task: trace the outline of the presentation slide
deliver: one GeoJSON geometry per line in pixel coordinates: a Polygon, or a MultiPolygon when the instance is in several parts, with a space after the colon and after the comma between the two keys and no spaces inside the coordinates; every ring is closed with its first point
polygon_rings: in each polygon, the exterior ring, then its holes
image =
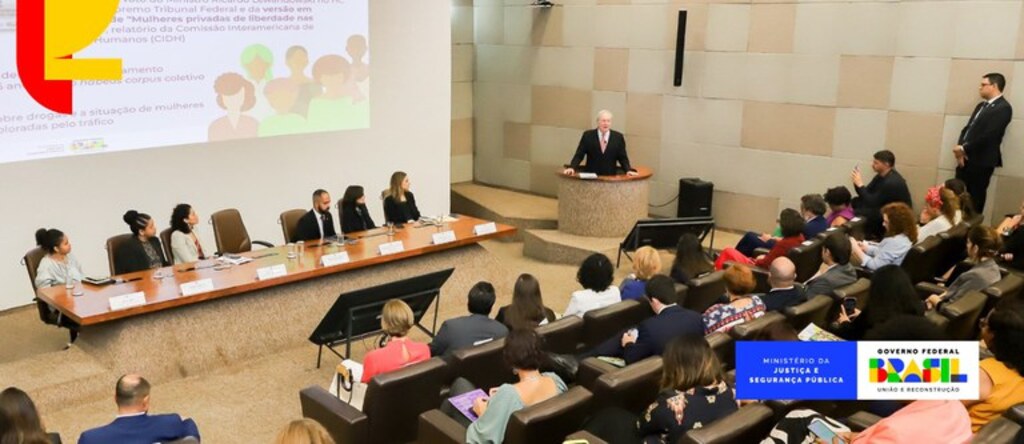
{"type": "Polygon", "coordinates": [[[120,81],[74,81],[74,114],[56,114],[32,100],[19,79],[15,56],[17,22],[15,0],[0,0],[0,163],[247,138],[368,128],[370,124],[370,54],[368,0],[121,0],[116,15],[100,38],[73,58],[121,58],[123,76],[120,81]]]}

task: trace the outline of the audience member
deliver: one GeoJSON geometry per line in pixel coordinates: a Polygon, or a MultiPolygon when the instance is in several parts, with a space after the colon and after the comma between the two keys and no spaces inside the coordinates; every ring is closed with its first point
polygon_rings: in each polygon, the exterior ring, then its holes
{"type": "Polygon", "coordinates": [[[972,221],[978,214],[976,210],[970,194],[967,190],[966,183],[960,179],[952,178],[945,181],[943,185],[944,187],[953,191],[960,201],[960,207],[962,215],[962,220],[967,221],[972,221]]]}
{"type": "Polygon", "coordinates": [[[906,315],[923,316],[925,309],[924,305],[905,271],[896,265],[888,265],[878,269],[873,275],[867,301],[864,310],[854,309],[853,313],[847,313],[844,307],[840,304],[840,310],[838,319],[833,327],[834,332],[841,337],[848,340],[861,340],[867,331],[899,315],[906,315]]]}
{"type": "Polygon", "coordinates": [[[947,333],[932,321],[923,316],[907,314],[900,314],[892,317],[878,325],[873,327],[865,333],[863,339],[870,341],[946,341],[950,339],[947,333]]]}
{"type": "Polygon", "coordinates": [[[682,235],[679,240],[677,245],[676,252],[670,275],[676,282],[683,284],[689,284],[691,280],[714,271],[714,263],[708,258],[703,249],[697,236],[692,233],[687,232],[682,235]]]}
{"type": "Polygon", "coordinates": [[[928,308],[936,308],[941,304],[953,302],[969,292],[983,290],[996,283],[1001,279],[1001,273],[998,265],[994,259],[1001,247],[1001,239],[995,230],[985,225],[975,225],[968,232],[966,245],[969,258],[973,265],[969,270],[959,275],[947,288],[943,293],[930,295],[926,300],[928,308]]]}
{"type": "Polygon", "coordinates": [[[779,257],[772,262],[769,269],[769,276],[768,281],[771,288],[767,294],[759,295],[767,311],[780,311],[787,307],[793,306],[801,303],[806,299],[803,289],[795,284],[796,274],[796,268],[793,262],[786,257],[779,257]]]}
{"type": "Polygon", "coordinates": [[[628,365],[650,356],[661,355],[668,343],[675,338],[682,336],[703,336],[704,330],[701,315],[691,310],[677,306],[678,298],[672,279],[663,275],[654,275],[647,284],[650,307],[655,315],[642,321],[635,330],[629,330],[613,337],[594,348],[583,356],[604,356],[621,357],[628,365]]]}
{"type": "Polygon", "coordinates": [[[307,418],[293,420],[280,431],[275,439],[274,444],[335,444],[335,442],[324,428],[324,427],[314,420],[307,418]]]}
{"type": "Polygon", "coordinates": [[[874,154],[871,167],[876,174],[869,184],[865,187],[859,166],[855,168],[851,174],[851,179],[858,197],[853,200],[853,205],[858,215],[865,217],[866,221],[865,231],[872,238],[879,238],[883,232],[881,209],[890,203],[901,202],[912,208],[912,199],[905,180],[894,168],[896,163],[895,155],[890,150],[881,150],[874,154]]]}
{"type": "Polygon", "coordinates": [[[291,241],[301,241],[320,240],[335,237],[336,233],[331,208],[332,200],[330,195],[326,190],[318,189],[312,195],[313,208],[299,219],[295,236],[291,241]]]}
{"type": "Polygon", "coordinates": [[[948,230],[962,221],[962,216],[959,199],[952,190],[942,187],[931,187],[928,192],[926,198],[926,204],[920,216],[920,223],[924,225],[918,229],[918,243],[924,241],[927,237],[939,234],[948,230]]]}
{"type": "MultiPolygon", "coordinates": [[[[566,392],[568,386],[554,373],[542,373],[538,370],[546,364],[547,357],[542,338],[533,330],[514,330],[507,336],[503,353],[504,361],[510,366],[518,381],[514,384],[503,384],[499,387],[490,389],[489,396],[477,399],[473,404],[472,409],[479,419],[471,423],[462,413],[455,409],[446,401],[442,408],[448,415],[467,427],[465,442],[469,444],[499,443],[503,441],[509,419],[515,412],[566,392]]],[[[455,396],[475,390],[473,384],[462,378],[458,378],[452,384],[450,394],[455,396]]]]}
{"type": "Polygon", "coordinates": [[[782,238],[775,243],[767,254],[752,259],[735,248],[728,247],[722,251],[715,263],[716,269],[721,270],[726,262],[736,262],[763,268],[767,268],[775,258],[785,256],[789,250],[801,244],[804,240],[803,232],[805,227],[805,222],[800,213],[792,209],[784,209],[780,214],[780,223],[782,238]]]}
{"type": "Polygon", "coordinates": [[[755,287],[756,283],[750,268],[742,264],[734,264],[725,271],[724,276],[726,288],[727,303],[719,303],[711,306],[703,314],[703,321],[706,335],[716,331],[728,332],[735,326],[760,317],[764,315],[766,310],[765,305],[759,296],[749,294],[755,287]]]}
{"type": "Polygon", "coordinates": [[[833,296],[836,289],[853,283],[857,280],[856,269],[849,263],[851,252],[851,243],[848,236],[843,233],[833,233],[823,240],[822,261],[827,267],[810,278],[805,284],[805,295],[812,297],[816,295],[824,295],[833,296]]]}
{"type": "Polygon", "coordinates": [[[514,286],[511,304],[500,308],[495,319],[507,326],[510,331],[520,329],[533,329],[539,326],[555,320],[556,316],[552,310],[544,305],[539,283],[534,276],[524,273],[519,276],[514,286]]]}
{"type": "Polygon", "coordinates": [[[162,246],[157,233],[155,222],[148,214],[140,213],[134,210],[130,210],[123,215],[124,222],[129,225],[132,235],[131,239],[122,243],[115,252],[115,274],[123,274],[169,266],[170,264],[164,257],[162,246]]]}
{"type": "Polygon", "coordinates": [[[416,203],[414,195],[410,190],[411,183],[406,173],[401,171],[396,171],[391,176],[389,189],[384,191],[384,200],[383,204],[386,222],[398,225],[409,223],[414,223],[419,220],[421,216],[416,203]]]}
{"type": "Polygon", "coordinates": [[[368,230],[377,228],[366,206],[366,200],[363,186],[354,185],[347,188],[343,197],[338,204],[341,214],[341,225],[343,234],[368,230]]]}
{"type": "Polygon", "coordinates": [[[612,285],[614,270],[610,260],[604,255],[596,252],[584,260],[577,272],[577,281],[583,286],[583,290],[573,292],[568,305],[562,316],[577,316],[582,317],[588,311],[604,307],[621,301],[619,288],[612,285]]]}
{"type": "Polygon", "coordinates": [[[912,211],[907,205],[899,203],[885,205],[882,210],[883,224],[886,230],[885,237],[878,243],[850,241],[853,254],[860,262],[861,267],[871,270],[875,270],[887,265],[900,265],[909,250],[917,240],[917,228],[912,211]]]}
{"type": "Polygon", "coordinates": [[[1024,201],[1022,201],[1019,214],[1008,215],[998,226],[997,230],[1003,237],[1003,245],[999,255],[999,259],[1012,268],[1019,270],[1024,270],[1024,229],[1021,229],[1021,222],[1024,217],[1024,201]]]}
{"type": "Polygon", "coordinates": [[[9,387],[0,394],[0,417],[5,417],[15,437],[13,441],[9,440],[6,434],[0,432],[0,443],[6,444],[10,442],[20,444],[58,444],[62,442],[58,433],[47,433],[34,403],[30,397],[23,391],[14,387],[9,387]]]}
{"type": "Polygon", "coordinates": [[[805,221],[805,227],[803,231],[805,239],[812,239],[830,227],[828,220],[824,216],[826,212],[826,202],[822,196],[818,194],[808,194],[801,197],[800,211],[805,221]]]}
{"type": "Polygon", "coordinates": [[[978,400],[964,400],[970,415],[972,428],[975,433],[984,425],[1003,414],[1007,409],[1017,404],[1024,403],[1024,330],[1024,300],[1018,299],[1003,298],[991,312],[981,322],[981,337],[985,346],[995,355],[980,361],[979,383],[980,387],[978,400]]]}
{"type": "Polygon", "coordinates": [[[488,318],[496,299],[494,287],[489,282],[481,281],[474,285],[469,292],[467,299],[467,307],[470,315],[445,320],[429,345],[431,356],[440,356],[449,354],[455,350],[487,342],[499,338],[505,337],[508,333],[508,328],[500,322],[488,318]]]}
{"type": "Polygon", "coordinates": [[[660,272],[662,267],[660,255],[657,250],[649,246],[643,246],[635,251],[632,264],[634,273],[625,278],[620,286],[621,297],[623,300],[632,299],[639,299],[646,295],[646,285],[649,279],[654,275],[660,272]]]}
{"type": "Polygon", "coordinates": [[[173,209],[170,224],[172,230],[170,242],[173,262],[177,264],[195,262],[206,258],[200,241],[193,228],[199,223],[199,218],[193,207],[188,204],[179,204],[173,209]]]}
{"type": "Polygon", "coordinates": [[[840,186],[828,189],[823,196],[829,207],[829,212],[826,219],[830,227],[840,227],[855,217],[851,202],[852,198],[850,191],[844,186],[840,186]]]}
{"type": "Polygon", "coordinates": [[[408,334],[414,325],[414,315],[410,307],[403,301],[399,299],[393,299],[385,303],[381,316],[381,328],[389,339],[386,345],[382,348],[370,351],[364,358],[361,382],[368,383],[376,374],[386,373],[430,358],[430,348],[425,344],[416,342],[408,338],[408,334]]]}
{"type": "Polygon", "coordinates": [[[117,380],[115,400],[118,408],[118,416],[112,423],[83,432],[79,440],[79,444],[149,444],[180,439],[191,436],[200,439],[198,428],[192,419],[183,419],[177,414],[150,415],[150,384],[145,378],[134,374],[126,374],[117,380]]]}
{"type": "Polygon", "coordinates": [[[81,266],[76,257],[71,254],[72,247],[68,237],[61,231],[57,229],[45,229],[41,228],[35,232],[36,243],[46,254],[41,260],[36,270],[35,287],[41,288],[64,284],[69,280],[79,281],[84,277],[81,266]]]}
{"type": "Polygon", "coordinates": [[[663,368],[660,384],[660,390],[654,403],[650,404],[641,415],[618,408],[609,408],[598,412],[584,427],[587,431],[609,443],[672,443],[681,442],[681,437],[689,430],[707,426],[736,411],[738,407],[733,390],[727,383],[719,361],[706,341],[699,336],[682,336],[674,339],[669,343],[663,356],[663,368]]]}

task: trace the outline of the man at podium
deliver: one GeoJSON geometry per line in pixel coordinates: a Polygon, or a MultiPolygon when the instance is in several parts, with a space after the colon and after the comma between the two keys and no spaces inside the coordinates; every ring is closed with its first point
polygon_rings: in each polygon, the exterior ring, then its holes
{"type": "Polygon", "coordinates": [[[562,173],[570,176],[575,174],[584,158],[586,158],[586,165],[582,167],[582,171],[601,175],[615,175],[620,174],[617,165],[630,176],[637,176],[636,170],[631,168],[626,150],[626,144],[623,134],[610,129],[612,120],[612,113],[607,110],[600,110],[597,115],[597,128],[585,131],[582,136],[575,154],[572,159],[570,164],[562,173]]]}

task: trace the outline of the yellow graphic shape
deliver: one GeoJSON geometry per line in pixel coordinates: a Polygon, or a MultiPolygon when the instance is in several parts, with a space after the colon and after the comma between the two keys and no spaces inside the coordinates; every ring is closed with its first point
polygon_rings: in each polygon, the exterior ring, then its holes
{"type": "Polygon", "coordinates": [[[85,48],[101,36],[114,17],[118,8],[119,0],[45,0],[44,63],[45,80],[120,80],[122,76],[122,60],[117,58],[105,59],[73,59],[68,57],[85,48]]]}

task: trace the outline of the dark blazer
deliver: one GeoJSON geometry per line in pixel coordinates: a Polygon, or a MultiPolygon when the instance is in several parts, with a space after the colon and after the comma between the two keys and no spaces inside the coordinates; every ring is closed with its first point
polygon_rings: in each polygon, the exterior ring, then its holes
{"type": "MultiPolygon", "coordinates": [[[[622,352],[622,357],[628,365],[651,356],[657,356],[662,354],[666,345],[674,338],[687,335],[704,336],[704,330],[702,316],[696,312],[676,305],[664,308],[660,313],[643,321],[637,326],[638,334],[637,341],[626,346],[622,352]]],[[[613,339],[621,342],[621,336],[613,339]]]]}
{"type": "Polygon", "coordinates": [[[584,131],[575,154],[571,160],[570,167],[578,169],[585,156],[587,162],[582,171],[603,175],[617,175],[616,162],[625,171],[632,171],[626,150],[626,145],[624,137],[621,133],[614,130],[609,130],[608,142],[605,152],[601,153],[600,142],[597,129],[584,131]]]}
{"type": "Polygon", "coordinates": [[[806,301],[804,289],[801,286],[795,285],[791,288],[787,289],[772,289],[767,293],[760,296],[765,306],[766,311],[780,311],[787,307],[794,306],[806,301]]]}
{"type": "Polygon", "coordinates": [[[894,202],[902,202],[913,208],[912,199],[906,181],[896,170],[892,169],[886,176],[876,175],[865,187],[855,187],[858,197],[854,199],[853,204],[856,214],[866,218],[866,232],[872,237],[880,237],[883,233],[881,208],[887,204],[894,202]]]}
{"type": "Polygon", "coordinates": [[[347,204],[343,204],[341,208],[341,225],[343,234],[368,230],[377,228],[369,213],[366,205],[347,204]]]}
{"type": "MultiPolygon", "coordinates": [[[[115,274],[123,274],[147,270],[151,269],[149,258],[146,253],[141,242],[135,235],[131,240],[123,243],[116,252],[115,261],[115,274]]],[[[162,266],[167,266],[171,265],[166,258],[159,238],[157,235],[148,240],[153,249],[161,256],[162,266]]]]}
{"type": "Polygon", "coordinates": [[[812,239],[829,228],[829,224],[824,216],[817,216],[805,222],[804,235],[805,239],[812,239]]]}
{"type": "Polygon", "coordinates": [[[110,424],[83,432],[79,440],[79,444],[106,444],[110,443],[127,444],[149,444],[180,439],[189,436],[200,438],[198,428],[192,419],[182,419],[178,414],[151,415],[146,414],[138,416],[117,418],[110,424]]]}
{"type": "Polygon", "coordinates": [[[386,222],[391,222],[397,225],[406,223],[411,220],[416,222],[421,217],[420,213],[417,207],[413,193],[405,191],[405,202],[398,202],[390,196],[385,197],[383,204],[386,222]]]}
{"type": "Polygon", "coordinates": [[[300,241],[321,240],[319,224],[323,223],[323,238],[336,237],[336,231],[334,225],[333,217],[329,211],[319,214],[316,213],[311,209],[299,219],[295,237],[292,241],[300,241]]]}
{"type": "Polygon", "coordinates": [[[822,295],[835,296],[834,291],[838,288],[854,283],[857,279],[856,271],[852,264],[848,263],[844,265],[837,264],[818,276],[812,278],[806,282],[804,294],[809,298],[818,295],[822,295]]]}
{"type": "Polygon", "coordinates": [[[491,340],[505,337],[508,333],[508,328],[502,323],[481,314],[471,314],[466,316],[450,319],[444,322],[429,345],[432,356],[440,356],[448,354],[455,350],[472,346],[481,341],[491,340]]]}
{"type": "Polygon", "coordinates": [[[1024,270],[1024,227],[1019,227],[1003,238],[1004,243],[1000,253],[1009,253],[1013,254],[1013,260],[1004,264],[1017,270],[1024,270]]]}
{"type": "Polygon", "coordinates": [[[1007,127],[1012,118],[1012,107],[1004,97],[999,97],[989,105],[984,101],[978,104],[973,112],[968,123],[962,130],[957,142],[962,146],[967,157],[966,163],[978,166],[993,168],[1002,166],[1002,159],[1000,146],[1007,127]]]}

